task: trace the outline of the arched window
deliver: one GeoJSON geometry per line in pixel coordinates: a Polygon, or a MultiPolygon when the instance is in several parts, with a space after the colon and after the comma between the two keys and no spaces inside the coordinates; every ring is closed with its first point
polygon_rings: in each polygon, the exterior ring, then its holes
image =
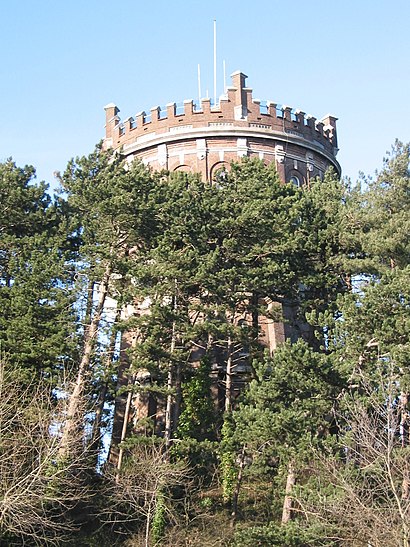
{"type": "Polygon", "coordinates": [[[183,164],[184,165],[180,165],[175,168],[174,171],[189,173],[193,172],[192,171],[192,168],[190,166],[183,164]]]}
{"type": "Polygon", "coordinates": [[[229,169],[229,164],[224,161],[215,164],[211,169],[210,175],[211,182],[218,186],[222,186],[226,180],[228,175],[229,169]]]}
{"type": "Polygon", "coordinates": [[[289,180],[289,182],[298,187],[302,186],[301,185],[300,179],[295,175],[292,175],[289,180]]]}

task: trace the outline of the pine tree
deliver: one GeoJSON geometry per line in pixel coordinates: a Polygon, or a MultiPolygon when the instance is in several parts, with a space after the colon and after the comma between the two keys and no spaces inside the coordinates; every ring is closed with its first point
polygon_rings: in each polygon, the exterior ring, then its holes
{"type": "Polygon", "coordinates": [[[372,544],[408,546],[410,541],[408,524],[409,512],[409,391],[409,348],[410,316],[409,311],[408,214],[409,146],[396,143],[390,155],[385,159],[383,169],[356,198],[356,209],[354,213],[358,228],[356,234],[360,250],[356,263],[362,275],[355,280],[356,290],[336,298],[336,314],[323,317],[322,327],[326,325],[326,347],[335,368],[345,380],[346,386],[339,399],[336,410],[339,452],[328,453],[326,458],[318,456],[318,468],[311,473],[313,480],[302,489],[302,502],[307,511],[314,511],[329,535],[336,529],[338,537],[344,538],[344,544],[355,544],[353,539],[372,544]],[[318,495],[315,499],[314,488],[318,495]]]}
{"type": "Polygon", "coordinates": [[[282,523],[288,523],[293,507],[292,499],[293,488],[298,476],[301,476],[311,457],[313,446],[320,446],[332,427],[332,411],[336,398],[342,387],[341,378],[332,369],[332,362],[326,355],[315,352],[304,342],[300,340],[294,344],[284,344],[275,351],[274,355],[259,364],[257,378],[251,381],[245,395],[244,400],[233,414],[235,428],[233,436],[237,444],[244,452],[251,464],[247,470],[248,475],[256,477],[261,476],[272,480],[284,473],[287,479],[286,495],[283,502],[282,523]]]}
{"type": "Polygon", "coordinates": [[[2,250],[0,256],[0,305],[2,312],[0,319],[0,330],[1,350],[7,357],[9,365],[18,369],[20,378],[31,383],[33,375],[38,379],[46,377],[55,385],[61,370],[72,357],[75,346],[73,297],[71,292],[72,274],[69,265],[72,250],[68,235],[68,221],[63,204],[48,196],[46,183],[34,184],[35,172],[32,167],[19,168],[9,160],[0,165],[0,233],[2,250]]]}
{"type": "Polygon", "coordinates": [[[67,456],[65,447],[81,412],[86,384],[92,375],[92,366],[97,344],[101,339],[102,329],[108,297],[121,301],[122,292],[116,293],[116,281],[122,283],[127,276],[129,261],[135,261],[143,250],[152,233],[153,223],[149,198],[151,188],[154,183],[154,177],[138,163],[128,167],[119,155],[104,151],[99,145],[94,152],[88,156],[71,161],[61,179],[62,187],[66,193],[70,213],[77,224],[77,232],[80,245],[77,260],[77,276],[86,279],[82,286],[90,287],[92,292],[84,299],[89,302],[85,316],[86,323],[83,330],[83,342],[75,379],[69,395],[67,417],[63,431],[61,446],[61,456],[67,456]]]}
{"type": "Polygon", "coordinates": [[[410,145],[396,141],[391,151],[384,160],[383,169],[376,176],[375,180],[368,181],[368,187],[363,194],[362,206],[363,228],[363,247],[373,262],[373,273],[383,273],[388,269],[396,267],[402,268],[409,263],[410,249],[409,242],[410,222],[408,213],[410,205],[410,145]]]}
{"type": "MultiPolygon", "coordinates": [[[[260,305],[267,307],[264,298],[282,299],[296,294],[302,266],[301,254],[302,238],[297,227],[301,213],[302,195],[293,186],[281,184],[275,171],[255,160],[232,167],[232,172],[217,185],[212,186],[185,175],[169,178],[161,187],[157,218],[163,228],[150,253],[145,272],[134,271],[138,291],[145,283],[145,295],[151,299],[151,312],[140,321],[151,324],[150,333],[157,332],[162,341],[162,360],[170,360],[168,391],[180,384],[181,367],[189,354],[200,356],[207,352],[213,361],[219,361],[225,370],[223,381],[225,386],[224,404],[228,412],[232,407],[234,378],[243,347],[255,348],[259,352],[257,317],[260,305]],[[153,327],[156,311],[163,326],[157,323],[157,331],[153,327]],[[164,323],[164,312],[168,309],[168,322],[164,323]]],[[[139,364],[144,364],[140,343],[137,349],[139,364]]],[[[178,387],[174,405],[178,406],[180,388],[178,387]]],[[[176,426],[179,410],[174,413],[176,426]]]]}

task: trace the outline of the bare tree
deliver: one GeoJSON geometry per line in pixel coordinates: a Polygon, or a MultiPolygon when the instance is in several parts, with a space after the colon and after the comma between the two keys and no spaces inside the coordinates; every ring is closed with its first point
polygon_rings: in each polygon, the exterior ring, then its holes
{"type": "Polygon", "coordinates": [[[53,397],[49,387],[42,385],[23,387],[16,382],[3,361],[0,365],[0,538],[7,537],[7,545],[12,545],[15,537],[16,544],[20,545],[28,541],[32,544],[41,545],[53,544],[58,545],[77,528],[70,518],[70,513],[79,501],[87,498],[87,488],[82,482],[82,473],[86,460],[81,454],[69,461],[62,461],[59,457],[60,438],[58,432],[58,424],[64,402],[53,397]]]}
{"type": "MultiPolygon", "coordinates": [[[[318,466],[311,470],[315,477],[318,496],[316,503],[305,500],[303,487],[298,502],[307,519],[316,518],[323,523],[325,529],[336,531],[338,537],[346,546],[385,547],[410,547],[410,500],[403,490],[403,484],[407,484],[410,459],[409,446],[403,447],[400,432],[401,415],[399,401],[400,385],[396,378],[389,378],[386,382],[382,383],[377,393],[373,392],[362,398],[351,395],[347,396],[347,403],[343,413],[343,433],[341,453],[320,458],[318,466]]],[[[310,484],[304,492],[309,492],[310,484]]]]}
{"type": "Polygon", "coordinates": [[[105,520],[112,523],[119,522],[127,522],[139,525],[144,539],[139,541],[138,545],[154,545],[156,535],[161,533],[159,529],[166,521],[170,526],[178,521],[178,512],[175,505],[183,504],[187,489],[191,483],[191,479],[188,468],[183,462],[175,463],[170,462],[166,454],[164,442],[153,439],[146,439],[127,451],[120,473],[116,470],[108,468],[105,473],[108,483],[106,494],[108,500],[105,520]],[[175,493],[177,489],[181,489],[182,494],[179,500],[175,493]]]}

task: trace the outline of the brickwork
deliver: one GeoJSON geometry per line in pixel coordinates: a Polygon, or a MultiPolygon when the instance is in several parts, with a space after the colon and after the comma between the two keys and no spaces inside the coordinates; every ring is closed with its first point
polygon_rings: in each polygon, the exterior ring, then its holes
{"type": "Polygon", "coordinates": [[[279,106],[273,102],[262,102],[252,97],[252,89],[245,87],[246,75],[238,71],[232,75],[232,85],[220,99],[217,105],[211,106],[211,99],[202,99],[199,105],[188,99],[181,104],[169,103],[165,108],[155,107],[148,113],[142,112],[123,121],[118,116],[119,110],[114,104],[106,105],[106,126],[105,147],[121,148],[130,159],[137,157],[156,170],[178,170],[199,172],[205,180],[212,181],[213,175],[221,165],[227,166],[245,156],[258,157],[267,163],[274,161],[282,179],[287,181],[294,176],[301,184],[313,177],[321,176],[330,165],[340,174],[340,167],[336,159],[337,147],[336,118],[329,115],[320,121],[288,106],[279,106]]]}

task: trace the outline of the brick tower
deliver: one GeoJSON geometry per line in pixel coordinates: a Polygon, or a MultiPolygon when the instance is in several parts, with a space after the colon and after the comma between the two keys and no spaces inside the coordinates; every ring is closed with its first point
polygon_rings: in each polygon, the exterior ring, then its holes
{"type": "MultiPolygon", "coordinates": [[[[115,104],[105,106],[106,122],[105,148],[121,149],[128,161],[138,158],[146,165],[155,170],[181,171],[200,173],[203,180],[212,183],[220,170],[229,170],[231,162],[239,160],[244,157],[257,157],[267,164],[274,162],[282,182],[292,182],[298,186],[309,183],[309,179],[323,176],[326,170],[331,167],[340,175],[341,169],[336,159],[337,149],[336,117],[328,115],[320,121],[304,112],[269,101],[261,101],[253,98],[252,89],[245,87],[246,75],[239,71],[232,74],[232,84],[220,98],[218,104],[212,105],[209,97],[198,102],[186,100],[179,104],[170,103],[163,107],[152,107],[149,113],[143,111],[122,121],[118,116],[119,110],[115,104]]],[[[135,428],[140,418],[154,418],[156,432],[162,434],[164,427],[164,404],[148,395],[138,394],[127,402],[125,395],[116,397],[112,445],[110,459],[115,464],[118,460],[118,445],[122,439],[127,425],[132,421],[135,428]]],[[[301,336],[307,338],[311,335],[310,326],[296,320],[296,308],[292,302],[282,304],[282,312],[285,322],[275,322],[265,317],[260,317],[260,343],[272,352],[287,338],[294,340],[301,336]]],[[[142,386],[150,383],[150,373],[141,370],[135,377],[128,376],[126,359],[122,359],[118,376],[119,387],[125,387],[130,381],[142,386]]],[[[246,359],[238,366],[234,392],[238,393],[247,377],[248,367],[246,359]]],[[[218,393],[218,377],[223,367],[215,360],[212,374],[214,378],[214,398],[220,402],[222,397],[218,393]]],[[[124,313],[141,315],[150,312],[143,302],[129,307],[124,313]]],[[[124,335],[122,342],[122,349],[130,348],[137,338],[136,332],[124,335]]],[[[279,303],[265,301],[268,310],[272,311],[279,303]]],[[[241,321],[249,322],[250,318],[244,317],[241,321]]]]}

